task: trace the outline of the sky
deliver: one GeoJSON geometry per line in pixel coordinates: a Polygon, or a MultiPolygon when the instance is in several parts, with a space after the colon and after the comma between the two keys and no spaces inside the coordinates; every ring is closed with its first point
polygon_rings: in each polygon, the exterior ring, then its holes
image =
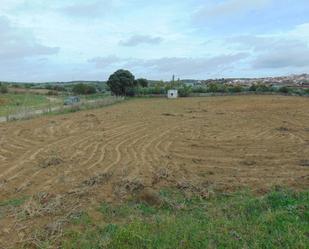
{"type": "Polygon", "coordinates": [[[38,82],[82,80],[107,80],[110,74],[119,69],[129,69],[137,78],[142,77],[149,79],[168,80],[174,75],[182,79],[200,79],[238,77],[259,77],[309,73],[309,0],[158,0],[154,1],[136,0],[0,0],[0,81],[38,82]]]}

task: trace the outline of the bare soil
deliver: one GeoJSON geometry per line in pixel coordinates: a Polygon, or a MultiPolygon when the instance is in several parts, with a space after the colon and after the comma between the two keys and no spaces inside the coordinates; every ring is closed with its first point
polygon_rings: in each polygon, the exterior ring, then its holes
{"type": "Polygon", "coordinates": [[[22,206],[11,208],[2,208],[0,219],[0,248],[8,248],[26,240],[32,241],[34,246],[39,238],[34,231],[41,228],[45,231],[44,236],[52,236],[59,233],[69,218],[82,210],[104,201],[117,202],[143,194],[144,189],[158,190],[163,187],[175,187],[189,191],[197,192],[205,198],[218,191],[228,192],[248,188],[258,193],[263,193],[277,186],[289,187],[299,190],[308,189],[309,185],[309,118],[309,98],[274,96],[229,96],[230,97],[183,98],[175,100],[159,99],[137,99],[100,109],[63,115],[37,118],[32,120],[0,124],[0,202],[18,198],[28,198],[22,206]],[[50,226],[55,228],[51,235],[50,226]]]}

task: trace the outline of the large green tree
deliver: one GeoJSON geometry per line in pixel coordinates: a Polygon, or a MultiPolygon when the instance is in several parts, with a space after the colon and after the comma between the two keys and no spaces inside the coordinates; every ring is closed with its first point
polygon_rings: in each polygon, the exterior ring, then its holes
{"type": "Polygon", "coordinates": [[[117,95],[118,96],[126,96],[136,85],[136,81],[134,80],[134,76],[130,71],[121,69],[117,71],[110,76],[107,82],[107,84],[111,90],[113,94],[117,95]]]}

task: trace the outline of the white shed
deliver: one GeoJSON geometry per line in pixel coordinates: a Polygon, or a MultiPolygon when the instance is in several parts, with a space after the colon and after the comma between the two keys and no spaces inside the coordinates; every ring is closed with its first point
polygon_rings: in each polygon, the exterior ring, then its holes
{"type": "Polygon", "coordinates": [[[178,97],[178,90],[171,89],[173,90],[168,90],[168,92],[167,97],[171,99],[179,98],[178,97]]]}

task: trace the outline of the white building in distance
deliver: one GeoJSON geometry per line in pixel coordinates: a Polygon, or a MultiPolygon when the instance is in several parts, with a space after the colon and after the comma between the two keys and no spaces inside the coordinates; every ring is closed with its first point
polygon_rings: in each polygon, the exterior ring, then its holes
{"type": "Polygon", "coordinates": [[[168,90],[167,97],[170,99],[174,99],[178,98],[178,90],[172,89],[173,90],[168,90]]]}

